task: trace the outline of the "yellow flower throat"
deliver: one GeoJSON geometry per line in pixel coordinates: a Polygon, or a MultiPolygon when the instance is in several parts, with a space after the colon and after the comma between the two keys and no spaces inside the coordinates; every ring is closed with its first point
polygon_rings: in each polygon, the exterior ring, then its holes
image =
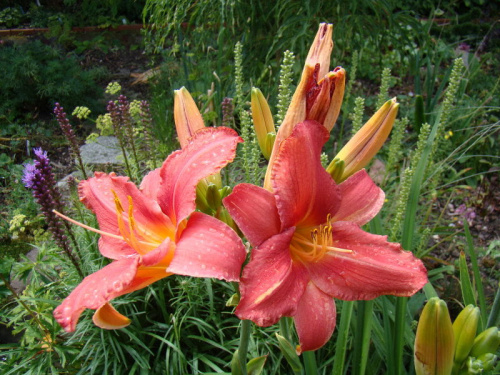
{"type": "Polygon", "coordinates": [[[334,240],[333,241],[331,215],[328,213],[326,223],[312,228],[310,227],[297,227],[290,243],[290,249],[291,255],[294,260],[298,260],[305,263],[310,262],[316,262],[322,259],[325,254],[330,251],[346,253],[352,253],[352,250],[338,248],[333,246],[334,240]]]}

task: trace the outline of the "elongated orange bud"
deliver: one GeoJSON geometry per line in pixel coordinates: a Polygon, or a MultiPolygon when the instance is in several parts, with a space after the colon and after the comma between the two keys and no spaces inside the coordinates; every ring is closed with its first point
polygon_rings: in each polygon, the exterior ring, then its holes
{"type": "Polygon", "coordinates": [[[396,101],[396,97],[385,103],[350,140],[335,157],[333,162],[327,167],[327,171],[333,176],[338,184],[367,165],[384,144],[392,129],[398,110],[399,105],[396,101]],[[335,161],[344,161],[342,174],[337,172],[336,168],[335,161]]]}
{"type": "Polygon", "coordinates": [[[205,127],[205,125],[201,114],[188,90],[184,87],[178,90],[174,90],[174,120],[179,141],[182,149],[187,145],[189,139],[193,136],[195,132],[205,127]]]}
{"type": "Polygon", "coordinates": [[[322,124],[328,131],[332,130],[339,114],[343,98],[345,86],[345,71],[342,67],[338,67],[331,71],[329,66],[333,43],[332,39],[333,25],[321,23],[315,38],[308,53],[300,81],[293,96],[288,110],[276,136],[264,183],[265,189],[270,189],[270,171],[281,142],[289,136],[297,124],[307,120],[313,120],[322,124]]]}

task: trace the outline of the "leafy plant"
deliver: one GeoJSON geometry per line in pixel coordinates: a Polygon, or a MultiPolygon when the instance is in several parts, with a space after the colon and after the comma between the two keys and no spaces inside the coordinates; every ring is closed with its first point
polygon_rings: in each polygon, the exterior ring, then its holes
{"type": "Polygon", "coordinates": [[[21,44],[11,44],[3,45],[0,49],[0,59],[1,73],[4,78],[0,84],[0,121],[4,124],[21,120],[32,120],[40,117],[45,118],[51,113],[52,106],[57,101],[71,108],[81,103],[81,97],[89,98],[86,105],[95,109],[102,92],[96,82],[103,74],[103,69],[82,70],[74,56],[66,56],[58,49],[43,43],[39,40],[34,41],[21,44]]]}

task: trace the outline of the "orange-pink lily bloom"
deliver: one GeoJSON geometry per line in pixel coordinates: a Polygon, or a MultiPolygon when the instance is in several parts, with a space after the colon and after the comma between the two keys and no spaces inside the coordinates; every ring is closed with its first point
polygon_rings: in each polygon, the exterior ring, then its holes
{"type": "Polygon", "coordinates": [[[297,125],[290,136],[283,141],[271,172],[271,190],[248,184],[238,184],[223,203],[253,247],[250,260],[243,270],[240,285],[241,298],[235,314],[242,319],[249,319],[261,326],[270,326],[284,316],[293,316],[302,352],[318,349],[328,341],[334,331],[336,316],[334,298],[345,300],[368,300],[384,294],[407,296],[414,294],[427,282],[427,272],[421,261],[395,243],[388,242],[386,237],[365,232],[360,227],[372,219],[382,207],[385,196],[364,170],[359,171],[338,186],[320,163],[321,150],[329,135],[328,130],[317,121],[306,121],[297,125]]]}
{"type": "Polygon", "coordinates": [[[237,145],[241,140],[233,130],[226,128],[207,128],[198,131],[182,149],[171,154],[161,167],[149,173],[138,188],[125,177],[97,172],[94,177],[79,183],[79,193],[81,201],[96,214],[100,229],[99,249],[103,256],[112,259],[111,263],[83,280],[53,313],[57,321],[68,332],[74,331],[80,315],[85,309],[97,310],[93,319],[95,324],[103,328],[112,329],[127,326],[130,321],[114,309],[108,302],[112,299],[145,287],[156,281],[173,274],[201,277],[211,277],[232,281],[239,281],[241,266],[247,254],[238,235],[226,224],[208,215],[195,211],[196,186],[201,179],[218,172],[234,158],[237,145]]]}

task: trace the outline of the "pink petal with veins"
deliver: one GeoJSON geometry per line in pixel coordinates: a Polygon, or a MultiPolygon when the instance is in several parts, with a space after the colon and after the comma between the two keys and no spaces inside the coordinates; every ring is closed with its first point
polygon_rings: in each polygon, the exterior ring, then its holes
{"type": "Polygon", "coordinates": [[[249,319],[261,326],[269,326],[276,323],[281,316],[291,316],[295,314],[298,302],[304,292],[308,279],[306,271],[302,264],[292,262],[288,248],[295,229],[291,228],[286,231],[271,238],[252,250],[251,260],[244,268],[240,284],[241,300],[234,313],[241,319],[249,319]]]}
{"type": "Polygon", "coordinates": [[[353,175],[339,185],[341,197],[342,197],[340,206],[332,221],[346,221],[353,222],[361,226],[367,223],[376,216],[382,207],[384,202],[385,196],[384,192],[376,185],[364,169],[353,175]]]}
{"type": "Polygon", "coordinates": [[[199,130],[185,148],[171,154],[164,163],[160,172],[161,184],[158,194],[158,201],[164,213],[171,218],[174,223],[178,224],[195,210],[196,186],[201,179],[218,172],[226,165],[234,159],[237,145],[243,140],[232,129],[220,127],[221,128],[207,128],[199,130]]]}
{"type": "Polygon", "coordinates": [[[332,297],[324,293],[311,282],[309,282],[303,295],[298,304],[297,311],[294,317],[294,321],[299,338],[301,351],[310,351],[318,349],[324,345],[330,338],[334,330],[336,322],[336,310],[335,303],[332,297]]]}
{"type": "Polygon", "coordinates": [[[329,133],[322,125],[314,121],[307,121],[295,127],[292,133],[282,144],[278,155],[274,164],[271,178],[273,190],[275,194],[278,210],[282,223],[282,230],[291,226],[312,226],[325,223],[328,214],[333,216],[338,209],[340,202],[339,188],[320,163],[320,156],[322,147],[328,138],[329,133]]]}
{"type": "Polygon", "coordinates": [[[241,183],[234,188],[232,193],[223,200],[224,205],[233,219],[238,225],[253,246],[257,246],[270,237],[280,232],[281,224],[276,205],[276,201],[272,193],[260,187],[251,184],[241,183]]]}
{"type": "Polygon", "coordinates": [[[423,287],[427,281],[427,272],[421,261],[415,257],[411,252],[403,251],[399,244],[387,242],[386,236],[374,235],[363,231],[355,224],[347,222],[338,222],[333,224],[333,229],[332,233],[334,240],[333,246],[354,251],[352,253],[328,252],[320,261],[308,263],[306,266],[313,281],[325,294],[344,300],[366,300],[375,298],[382,295],[410,296],[423,287]]]}
{"type": "Polygon", "coordinates": [[[246,255],[245,249],[239,237],[229,226],[215,218],[199,212],[195,212],[190,216],[186,227],[177,243],[174,256],[166,271],[177,274],[198,277],[210,277],[232,281],[239,281],[241,266],[245,259],[246,255]]]}

